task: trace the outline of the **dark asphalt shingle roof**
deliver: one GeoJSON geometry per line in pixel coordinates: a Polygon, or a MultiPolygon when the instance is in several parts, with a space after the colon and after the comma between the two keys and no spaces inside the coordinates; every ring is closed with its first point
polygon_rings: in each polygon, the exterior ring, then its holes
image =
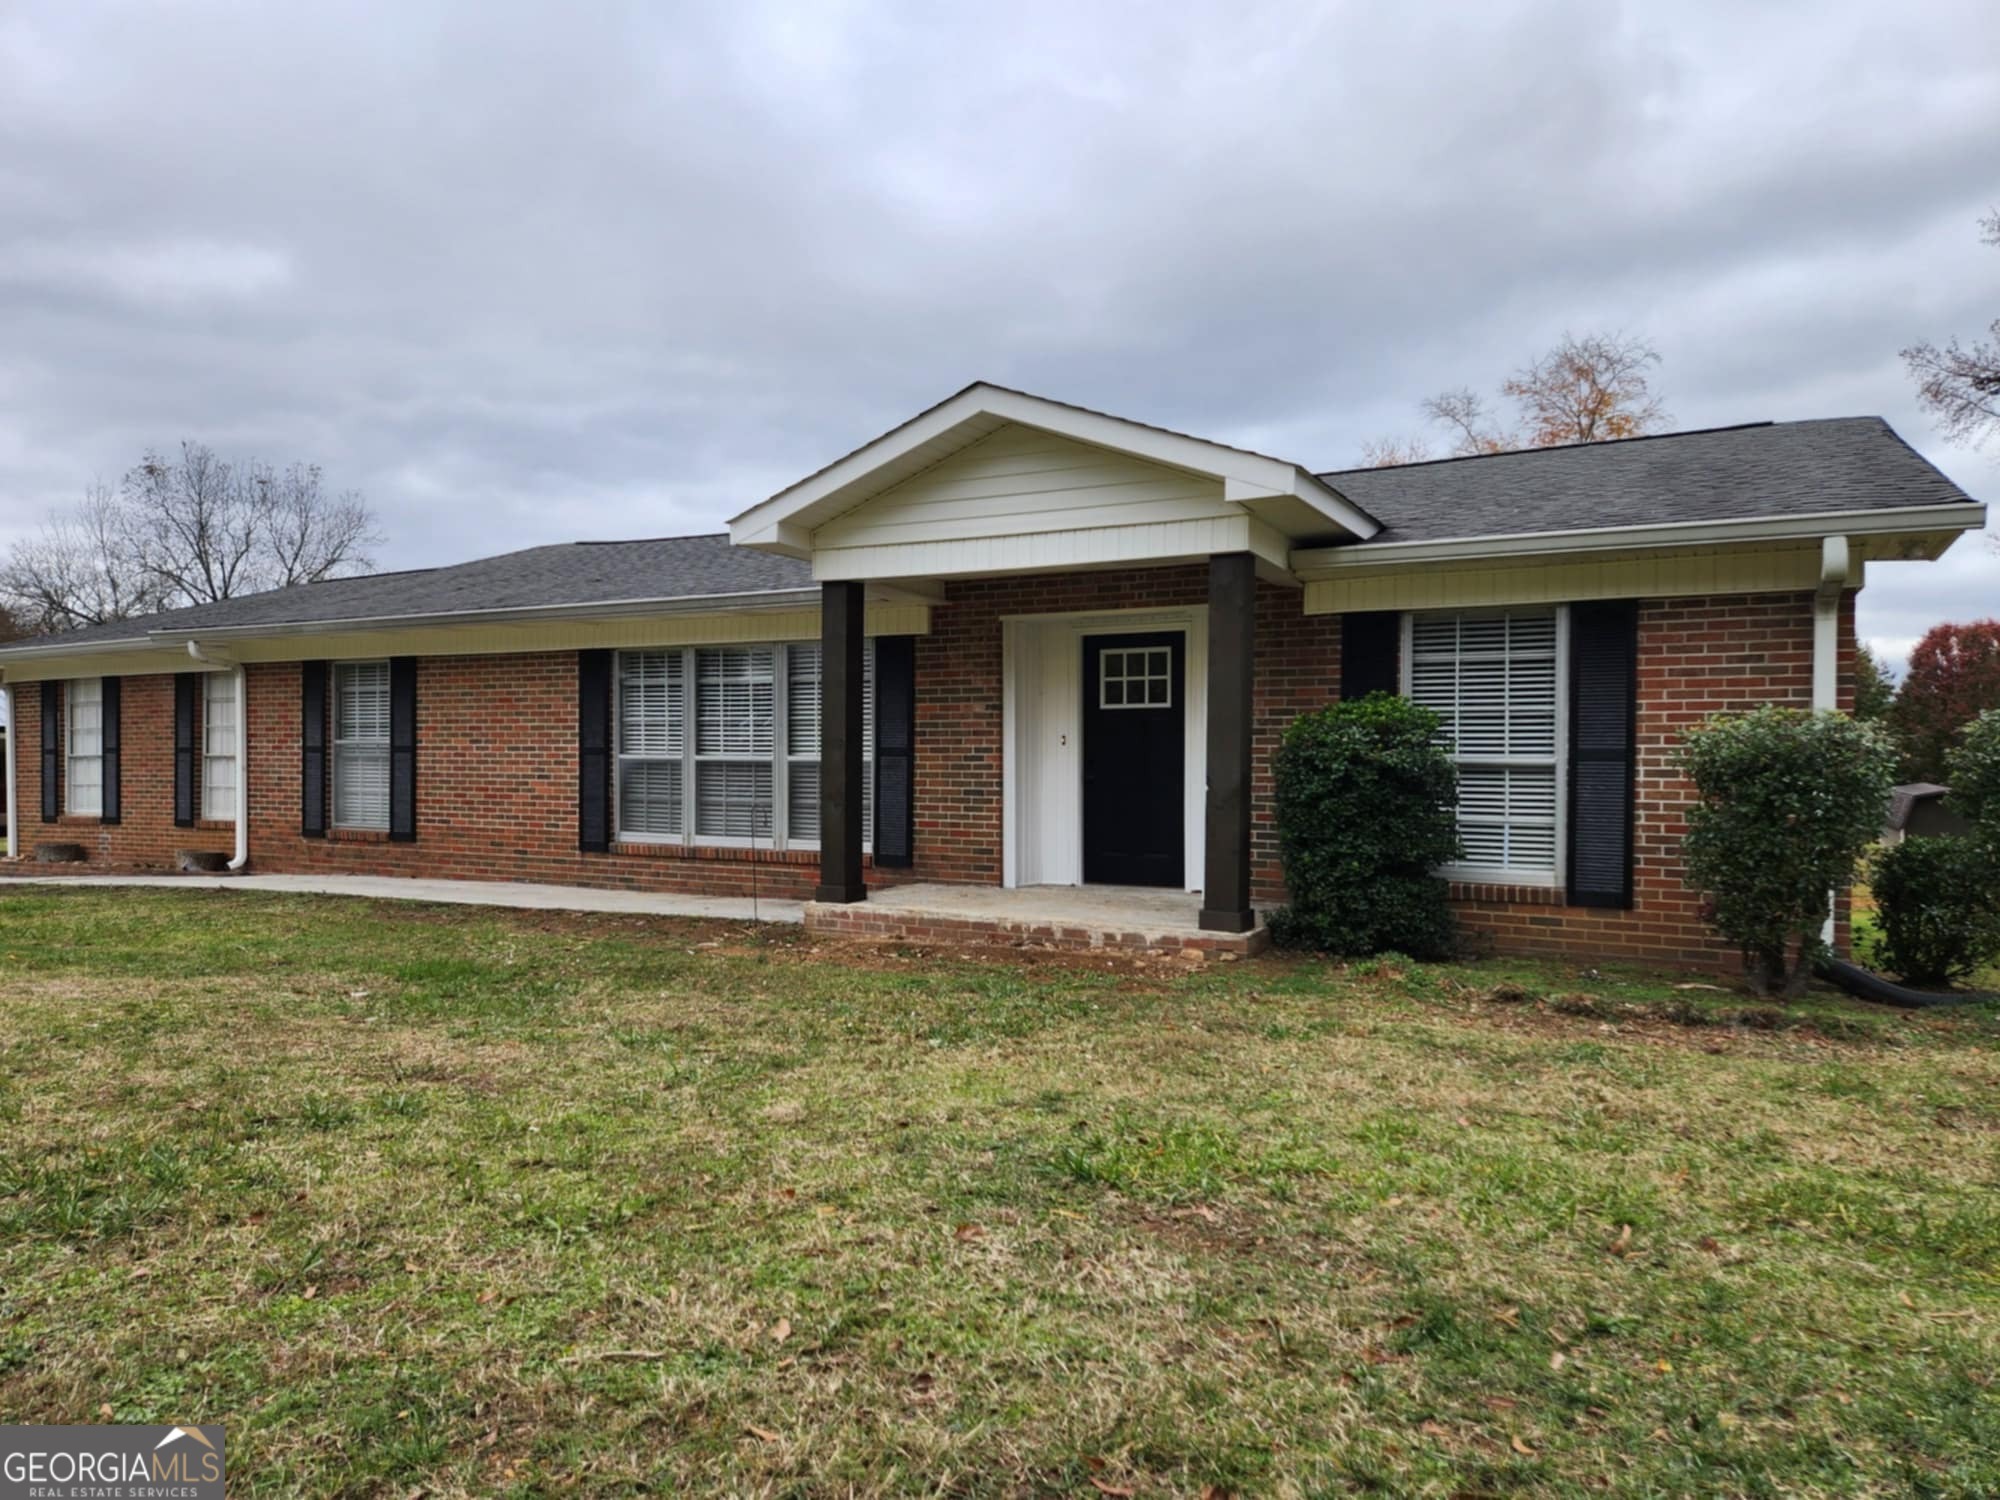
{"type": "Polygon", "coordinates": [[[1387,468],[1338,471],[1318,475],[1384,523],[1373,543],[1568,531],[1604,527],[1778,516],[1965,502],[1968,497],[1876,416],[1748,425],[1568,447],[1535,449],[1387,468]]]}
{"type": "Polygon", "coordinates": [[[330,622],[641,600],[687,599],[812,588],[810,564],[731,546],[726,533],[688,537],[550,545],[444,567],[329,580],[42,638],[64,644],[135,638],[151,631],[330,622]]]}
{"type": "MultiPolygon", "coordinates": [[[[1531,450],[1386,468],[1333,471],[1317,476],[1385,523],[1375,542],[1427,540],[1959,503],[1970,498],[1911,448],[1879,417],[1860,417],[1730,427],[1597,444],[1531,450]]],[[[687,537],[545,546],[452,566],[327,581],[19,643],[77,644],[142,637],[146,632],[285,625],[802,590],[813,586],[808,563],[731,546],[726,533],[687,537]]]]}

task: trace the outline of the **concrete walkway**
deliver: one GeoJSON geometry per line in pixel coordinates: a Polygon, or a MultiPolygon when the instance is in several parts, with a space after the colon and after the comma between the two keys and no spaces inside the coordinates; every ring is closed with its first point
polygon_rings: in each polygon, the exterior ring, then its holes
{"type": "Polygon", "coordinates": [[[0,894],[13,884],[68,887],[124,887],[244,891],[341,896],[520,909],[704,918],[798,924],[804,919],[802,902],[764,898],[754,903],[747,898],[593,889],[544,884],[334,875],[124,875],[31,876],[0,874],[0,894]]]}

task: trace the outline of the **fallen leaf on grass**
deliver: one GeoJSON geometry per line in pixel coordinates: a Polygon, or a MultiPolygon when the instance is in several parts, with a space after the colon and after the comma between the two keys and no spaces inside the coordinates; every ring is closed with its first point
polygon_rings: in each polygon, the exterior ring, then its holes
{"type": "Polygon", "coordinates": [[[767,1443],[774,1443],[780,1440],[780,1436],[777,1432],[752,1425],[746,1424],[744,1431],[749,1435],[767,1443]]]}
{"type": "Polygon", "coordinates": [[[1606,1246],[1608,1253],[1615,1255],[1622,1256],[1626,1254],[1630,1246],[1633,1231],[1631,1224],[1624,1224],[1621,1228],[1619,1233],[1615,1240],[1606,1246]]]}
{"type": "Polygon", "coordinates": [[[313,1300],[318,1295],[318,1289],[317,1285],[308,1285],[303,1291],[302,1296],[304,1300],[313,1300]]]}
{"type": "Polygon", "coordinates": [[[954,1232],[955,1238],[962,1242],[972,1241],[983,1237],[985,1233],[984,1227],[976,1223],[962,1223],[957,1226],[954,1232]]]}
{"type": "Polygon", "coordinates": [[[788,1318],[782,1317],[770,1328],[770,1336],[773,1342],[782,1343],[789,1337],[792,1331],[792,1326],[788,1318]]]}
{"type": "Polygon", "coordinates": [[[1090,1482],[1094,1488],[1104,1495],[1114,1497],[1124,1497],[1128,1500],[1136,1493],[1132,1487],[1118,1486],[1096,1477],[1092,1475],[1090,1482]]]}
{"type": "Polygon", "coordinates": [[[1450,1430],[1443,1425],[1433,1420],[1427,1420],[1420,1424],[1420,1431],[1432,1437],[1444,1438],[1450,1436],[1450,1430]]]}
{"type": "Polygon", "coordinates": [[[1549,1367],[1552,1371],[1561,1369],[1566,1362],[1566,1355],[1561,1351],[1555,1351],[1550,1355],[1549,1367]]]}
{"type": "Polygon", "coordinates": [[[499,1294],[496,1290],[490,1288],[478,1294],[476,1301],[478,1305],[487,1305],[496,1300],[499,1294]]]}
{"type": "Polygon", "coordinates": [[[1510,1440],[1510,1446],[1518,1454],[1531,1458],[1536,1456],[1536,1452],[1518,1435],[1513,1435],[1510,1440]]]}
{"type": "Polygon", "coordinates": [[[112,1418],[114,1413],[112,1405],[109,1402],[101,1404],[98,1410],[100,1415],[108,1420],[112,1418]]]}

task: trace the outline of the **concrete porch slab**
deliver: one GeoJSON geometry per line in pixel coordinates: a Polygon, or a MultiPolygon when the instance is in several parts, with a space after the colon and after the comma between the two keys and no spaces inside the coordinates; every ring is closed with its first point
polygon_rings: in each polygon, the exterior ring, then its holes
{"type": "Polygon", "coordinates": [[[1002,888],[995,886],[919,883],[872,889],[866,902],[850,904],[807,902],[803,915],[809,933],[877,940],[979,944],[1021,944],[1085,950],[1152,951],[1251,956],[1270,947],[1270,931],[1261,924],[1248,933],[1216,933],[1199,928],[1200,894],[1176,890],[1107,886],[1002,888]]]}

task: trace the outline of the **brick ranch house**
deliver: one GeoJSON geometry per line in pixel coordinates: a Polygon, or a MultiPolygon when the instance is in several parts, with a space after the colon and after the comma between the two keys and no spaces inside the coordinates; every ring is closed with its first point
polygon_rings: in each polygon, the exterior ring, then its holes
{"type": "Polygon", "coordinates": [[[1719,956],[1677,860],[1686,785],[1668,765],[1678,734],[1706,714],[1770,703],[1829,709],[1851,703],[1855,597],[1870,561],[1935,558],[1985,512],[1876,418],[1768,423],[1616,442],[1333,473],[986,384],[975,384],[734,518],[727,535],[550,546],[450,567],[323,582],[0,647],[14,727],[6,769],[10,862],[48,841],[80,843],[93,864],[160,867],[195,849],[260,872],[410,875],[711,893],[809,897],[808,922],[831,930],[897,931],[893,886],[1152,887],[1188,893],[1187,928],[1233,940],[1284,894],[1272,810],[1272,758],[1286,725],[1305,709],[1382,688],[1440,710],[1460,772],[1464,861],[1447,873],[1464,926],[1496,949],[1690,964],[1719,956]]]}

